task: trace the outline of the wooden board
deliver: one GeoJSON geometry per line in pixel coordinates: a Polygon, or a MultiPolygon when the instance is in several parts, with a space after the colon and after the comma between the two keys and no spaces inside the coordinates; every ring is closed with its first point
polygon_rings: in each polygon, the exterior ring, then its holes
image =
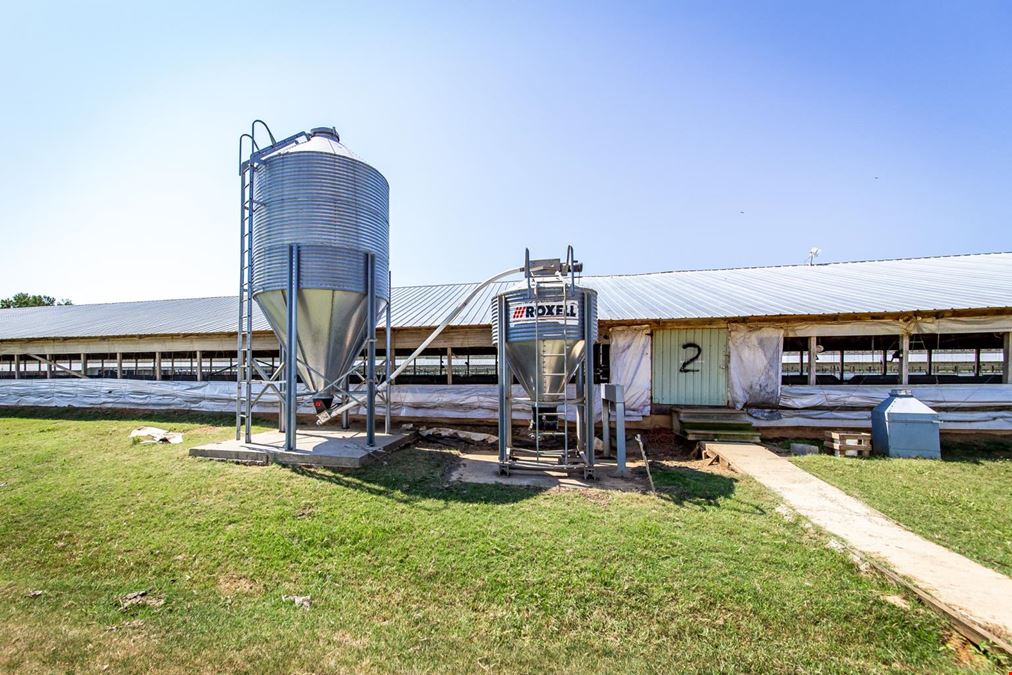
{"type": "Polygon", "coordinates": [[[871,446],[871,435],[864,432],[849,432],[825,431],[825,441],[842,444],[860,446],[871,446]]]}

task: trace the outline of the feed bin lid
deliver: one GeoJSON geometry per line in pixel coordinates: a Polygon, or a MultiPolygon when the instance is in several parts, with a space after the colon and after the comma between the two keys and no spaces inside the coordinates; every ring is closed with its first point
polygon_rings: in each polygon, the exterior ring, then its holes
{"type": "Polygon", "coordinates": [[[264,157],[270,157],[288,154],[307,152],[314,152],[342,156],[364,162],[363,160],[340,142],[340,137],[334,129],[329,127],[318,127],[310,131],[308,140],[291,144],[281,148],[274,152],[270,152],[264,157]]]}
{"type": "Polygon", "coordinates": [[[875,407],[875,411],[886,414],[893,419],[909,420],[918,419],[938,419],[938,413],[915,397],[909,389],[893,389],[889,396],[875,407]]]}

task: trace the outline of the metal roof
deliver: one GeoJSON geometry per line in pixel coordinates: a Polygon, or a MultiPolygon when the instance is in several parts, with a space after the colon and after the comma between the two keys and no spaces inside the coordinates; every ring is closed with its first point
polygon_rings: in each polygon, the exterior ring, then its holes
{"type": "MultiPolygon", "coordinates": [[[[997,308],[1012,308],[1012,252],[941,257],[769,267],[682,271],[628,275],[582,277],[582,284],[599,292],[599,318],[604,321],[625,321],[734,318],[801,315],[805,316],[997,308]]],[[[238,310],[236,297],[202,298],[0,310],[0,340],[36,338],[225,333],[235,331],[238,310]]],[[[393,288],[393,323],[396,328],[436,326],[477,284],[468,283],[393,288]]],[[[453,322],[455,326],[490,324],[492,298],[516,282],[498,282],[483,290],[453,322]]],[[[258,309],[254,311],[254,329],[270,330],[258,309]]]]}

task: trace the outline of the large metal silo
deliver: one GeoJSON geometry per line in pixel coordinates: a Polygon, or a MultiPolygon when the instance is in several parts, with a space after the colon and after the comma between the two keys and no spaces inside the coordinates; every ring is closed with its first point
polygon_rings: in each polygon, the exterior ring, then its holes
{"type": "Polygon", "coordinates": [[[352,366],[366,339],[367,290],[367,254],[374,255],[373,281],[379,303],[378,313],[389,299],[388,275],[389,243],[388,183],[381,173],[346,149],[332,128],[316,128],[305,139],[261,156],[254,180],[253,254],[252,294],[284,345],[287,328],[287,285],[289,244],[298,244],[300,252],[297,307],[299,373],[304,383],[314,392],[321,392],[352,366]]]}
{"type": "Polygon", "coordinates": [[[252,304],[255,299],[282,345],[283,379],[275,385],[284,404],[281,424],[286,432],[286,447],[294,448],[297,402],[296,372],[313,397],[318,411],[328,408],[334,396],[351,397],[346,384],[357,357],[366,345],[366,434],[370,448],[373,444],[377,385],[374,330],[381,311],[389,308],[389,246],[388,183],[381,173],[346,148],[334,128],[317,128],[277,141],[266,127],[270,145],[258,146],[255,135],[258,119],[240,141],[242,189],[242,231],[238,349],[237,438],[243,428],[249,442],[252,407],[257,398],[252,387],[254,372],[272,384],[252,352],[252,304]],[[243,140],[251,147],[248,159],[243,161],[243,140]]]}

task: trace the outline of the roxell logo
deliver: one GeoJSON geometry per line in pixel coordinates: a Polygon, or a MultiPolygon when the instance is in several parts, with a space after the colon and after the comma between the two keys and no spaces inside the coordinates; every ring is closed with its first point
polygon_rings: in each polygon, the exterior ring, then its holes
{"type": "Polygon", "coordinates": [[[560,322],[576,321],[578,317],[578,301],[568,301],[564,303],[529,303],[514,305],[510,314],[510,324],[516,324],[533,323],[536,319],[560,322]]]}

